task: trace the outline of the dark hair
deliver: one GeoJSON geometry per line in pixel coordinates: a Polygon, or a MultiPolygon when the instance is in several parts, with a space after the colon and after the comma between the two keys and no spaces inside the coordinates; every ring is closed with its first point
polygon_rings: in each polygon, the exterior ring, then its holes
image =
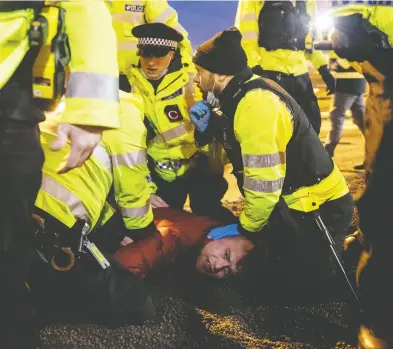
{"type": "Polygon", "coordinates": [[[252,250],[246,256],[239,261],[238,265],[240,272],[241,276],[250,276],[258,271],[265,268],[267,264],[269,257],[269,253],[267,247],[257,246],[252,250]]]}

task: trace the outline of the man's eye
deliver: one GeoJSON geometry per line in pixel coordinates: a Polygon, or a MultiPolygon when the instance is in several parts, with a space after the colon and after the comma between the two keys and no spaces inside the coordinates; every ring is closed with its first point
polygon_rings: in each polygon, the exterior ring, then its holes
{"type": "Polygon", "coordinates": [[[208,271],[209,273],[213,273],[213,270],[211,265],[210,260],[207,260],[208,267],[208,271]]]}
{"type": "Polygon", "coordinates": [[[224,259],[228,261],[229,263],[230,259],[230,252],[227,250],[226,250],[224,255],[224,259]]]}

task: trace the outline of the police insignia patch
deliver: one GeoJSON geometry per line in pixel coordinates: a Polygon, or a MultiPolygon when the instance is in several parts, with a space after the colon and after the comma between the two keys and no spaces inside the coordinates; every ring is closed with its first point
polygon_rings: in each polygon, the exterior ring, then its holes
{"type": "Polygon", "coordinates": [[[168,118],[170,122],[175,122],[183,120],[183,117],[178,106],[179,105],[167,105],[164,109],[164,111],[168,118]]]}

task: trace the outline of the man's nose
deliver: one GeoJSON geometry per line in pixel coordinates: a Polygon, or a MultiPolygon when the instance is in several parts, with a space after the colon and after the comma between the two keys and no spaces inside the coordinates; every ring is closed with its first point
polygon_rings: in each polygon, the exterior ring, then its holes
{"type": "Polygon", "coordinates": [[[217,273],[225,269],[230,267],[231,265],[231,263],[230,262],[223,259],[222,260],[218,260],[215,265],[215,272],[217,273]]]}

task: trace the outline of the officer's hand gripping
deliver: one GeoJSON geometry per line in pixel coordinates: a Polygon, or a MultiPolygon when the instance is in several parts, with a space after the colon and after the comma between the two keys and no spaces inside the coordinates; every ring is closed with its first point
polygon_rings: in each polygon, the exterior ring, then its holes
{"type": "Polygon", "coordinates": [[[68,138],[71,142],[71,149],[65,161],[61,165],[57,172],[60,174],[65,173],[77,167],[82,166],[85,161],[90,157],[95,148],[100,142],[102,134],[102,128],[96,127],[60,123],[58,128],[56,140],[51,144],[51,150],[58,151],[66,145],[68,138]]]}

